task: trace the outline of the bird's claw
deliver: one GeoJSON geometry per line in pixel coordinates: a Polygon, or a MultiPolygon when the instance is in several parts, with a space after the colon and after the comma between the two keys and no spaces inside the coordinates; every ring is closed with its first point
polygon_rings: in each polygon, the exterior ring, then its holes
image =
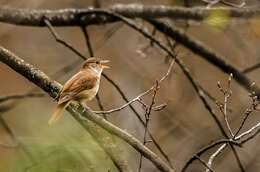
{"type": "Polygon", "coordinates": [[[91,111],[90,110],[90,109],[86,104],[80,103],[80,104],[83,108],[83,113],[87,110],[91,111]]]}

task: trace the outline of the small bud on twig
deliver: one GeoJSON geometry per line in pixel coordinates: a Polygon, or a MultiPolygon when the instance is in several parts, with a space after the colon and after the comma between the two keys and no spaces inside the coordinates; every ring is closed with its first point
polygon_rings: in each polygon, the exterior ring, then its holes
{"type": "Polygon", "coordinates": [[[255,86],[255,82],[252,82],[250,86],[251,88],[255,86]]]}

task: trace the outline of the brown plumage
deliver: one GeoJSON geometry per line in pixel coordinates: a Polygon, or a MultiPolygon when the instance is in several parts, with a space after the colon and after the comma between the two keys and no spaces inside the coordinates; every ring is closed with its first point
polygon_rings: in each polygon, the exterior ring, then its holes
{"type": "Polygon", "coordinates": [[[62,113],[68,105],[72,102],[83,103],[87,101],[89,101],[94,98],[97,93],[99,88],[99,84],[102,71],[103,69],[108,68],[110,68],[101,64],[104,63],[109,62],[106,60],[102,60],[99,58],[92,57],[94,58],[90,58],[84,62],[82,66],[80,71],[76,74],[69,80],[65,83],[60,93],[56,110],[49,121],[50,125],[54,123],[61,115],[62,113]]]}

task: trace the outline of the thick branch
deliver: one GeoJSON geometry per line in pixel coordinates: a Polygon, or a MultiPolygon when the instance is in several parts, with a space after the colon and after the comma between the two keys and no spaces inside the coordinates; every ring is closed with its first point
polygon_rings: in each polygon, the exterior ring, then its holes
{"type": "MultiPolygon", "coordinates": [[[[117,136],[125,141],[138,151],[143,154],[143,156],[150,160],[156,167],[162,171],[173,172],[173,169],[172,169],[154,153],[146,147],[137,139],[125,131],[119,128],[108,122],[103,118],[98,116],[87,110],[83,114],[82,112],[82,107],[79,108],[79,111],[74,108],[72,104],[66,109],[70,111],[77,120],[80,120],[80,115],[81,113],[84,117],[93,122],[110,133],[117,136]]],[[[25,62],[25,61],[2,47],[0,47],[0,61],[6,64],[14,70],[41,88],[46,92],[52,97],[55,98],[60,90],[62,86],[57,82],[51,79],[44,73],[30,64],[25,62]]]]}
{"type": "MultiPolygon", "coordinates": [[[[35,26],[45,26],[43,19],[45,17],[51,22],[53,26],[79,26],[79,24],[87,25],[94,24],[101,24],[119,21],[111,16],[99,15],[90,15],[85,19],[81,21],[81,16],[88,12],[94,11],[91,9],[71,9],[49,10],[40,10],[22,9],[0,8],[0,21],[3,22],[20,25],[35,26]]],[[[260,13],[260,7],[246,8],[212,8],[208,9],[203,7],[189,8],[177,7],[158,5],[152,5],[132,4],[125,5],[121,4],[118,4],[102,10],[110,10],[130,18],[142,17],[143,18],[160,18],[167,17],[175,19],[186,19],[201,20],[207,17],[210,12],[215,11],[220,11],[226,14],[227,13],[230,17],[249,18],[247,17],[258,16],[260,13]]]]}

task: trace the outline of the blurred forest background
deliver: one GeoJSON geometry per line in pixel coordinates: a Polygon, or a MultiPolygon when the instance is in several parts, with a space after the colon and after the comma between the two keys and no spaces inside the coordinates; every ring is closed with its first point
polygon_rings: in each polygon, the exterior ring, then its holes
{"type": "MultiPolygon", "coordinates": [[[[43,96],[9,100],[0,104],[1,113],[0,142],[0,171],[9,172],[29,171],[27,172],[68,171],[119,171],[91,133],[86,132],[69,113],[65,112],[56,124],[50,127],[48,121],[56,106],[56,102],[36,86],[4,64],[0,62],[0,96],[30,93],[43,93],[43,96]]],[[[156,97],[156,105],[167,103],[167,107],[159,112],[152,111],[149,124],[149,129],[160,145],[168,155],[176,171],[180,171],[186,162],[192,155],[203,147],[219,139],[223,138],[215,122],[204,107],[196,92],[176,63],[172,73],[161,85],[156,97]]],[[[150,44],[149,40],[121,22],[102,25],[92,25],[87,27],[90,40],[95,56],[110,60],[111,69],[104,72],[119,85],[129,99],[135,98],[139,94],[149,88],[167,72],[169,66],[165,52],[155,46],[149,48],[144,52],[144,47],[150,44]]],[[[260,46],[260,21],[258,16],[245,19],[231,18],[221,14],[221,15],[200,21],[188,21],[189,25],[187,29],[187,20],[168,20],[179,27],[187,30],[187,34],[200,41],[225,57],[227,61],[241,71],[259,62],[260,46]]],[[[67,48],[56,42],[47,27],[31,27],[0,23],[0,44],[37,67],[57,81],[63,84],[74,74],[78,71],[83,60],[67,48]],[[60,70],[67,66],[66,70],[60,70]]],[[[180,45],[175,49],[196,81],[221,103],[225,100],[217,85],[218,80],[225,88],[229,76],[199,56],[180,45]]],[[[94,5],[92,0],[0,0],[1,6],[20,9],[47,9],[51,10],[67,8],[87,8],[94,5]]],[[[231,129],[237,129],[243,118],[244,111],[250,104],[250,99],[247,91],[236,82],[232,80],[231,86],[233,93],[227,105],[233,111],[228,113],[231,129]]],[[[144,128],[129,107],[123,110],[108,115],[108,120],[112,123],[133,135],[142,142],[144,133],[144,128]]],[[[260,137],[255,138],[236,150],[245,169],[249,172],[260,171],[260,137]]],[[[54,27],[60,36],[88,58],[89,54],[82,31],[79,27],[54,27]]],[[[99,95],[105,110],[116,108],[125,103],[117,91],[106,79],[102,77],[99,95]]],[[[213,161],[213,168],[217,171],[240,171],[231,148],[227,148],[213,161]]],[[[100,0],[101,9],[119,3],[127,4],[138,3],[150,5],[184,6],[184,2],[180,0],[133,0],[129,1],[119,0],[100,0]]],[[[118,151],[125,158],[130,169],[137,172],[139,164],[140,154],[124,142],[119,140],[118,151]]],[[[249,129],[259,121],[259,112],[254,112],[246,122],[243,131],[249,129]]],[[[245,75],[260,87],[259,70],[255,70],[245,75]]],[[[225,127],[224,119],[216,103],[207,97],[209,103],[225,127]]],[[[152,163],[144,158],[142,171],[159,171],[152,163]]],[[[186,171],[202,171],[206,168],[197,160],[186,171]]],[[[137,18],[136,23],[152,34],[153,28],[147,23],[137,18]]],[[[218,146],[201,156],[206,161],[216,151],[218,146]]],[[[134,107],[143,117],[144,111],[140,103],[133,103],[134,107]]],[[[87,104],[94,110],[100,110],[95,99],[87,104]]],[[[155,37],[167,45],[164,35],[157,32],[155,37]]],[[[190,6],[206,6],[201,1],[190,1],[190,6]]],[[[251,0],[246,2],[246,6],[260,5],[258,0],[251,0]]],[[[158,151],[153,143],[147,143],[147,147],[159,155],[158,151]]],[[[151,94],[143,99],[146,103],[151,104],[151,94]]]]}

